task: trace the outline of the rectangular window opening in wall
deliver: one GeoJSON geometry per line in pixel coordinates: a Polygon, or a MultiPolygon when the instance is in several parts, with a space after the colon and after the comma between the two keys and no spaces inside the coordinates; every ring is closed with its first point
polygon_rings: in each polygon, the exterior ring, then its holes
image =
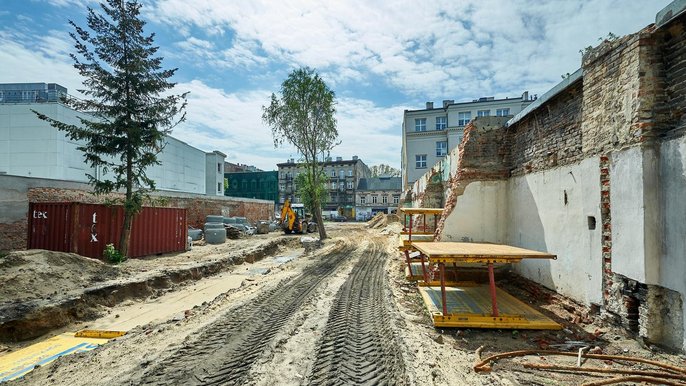
{"type": "Polygon", "coordinates": [[[458,126],[464,126],[468,124],[470,122],[471,118],[471,112],[458,112],[458,126]]]}
{"type": "Polygon", "coordinates": [[[393,204],[398,204],[399,202],[399,196],[395,195],[393,197],[393,204]]]}
{"type": "Polygon", "coordinates": [[[372,198],[372,204],[373,204],[377,203],[378,199],[379,198],[375,195],[373,195],[372,198]]]}
{"type": "Polygon", "coordinates": [[[348,171],[348,176],[351,177],[353,176],[353,171],[354,170],[350,169],[348,171]]]}
{"type": "Polygon", "coordinates": [[[222,184],[223,183],[219,182],[217,184],[217,192],[221,192],[222,184]]]}
{"type": "Polygon", "coordinates": [[[439,157],[445,156],[447,153],[447,141],[439,141],[437,142],[436,143],[436,156],[439,157]]]}
{"type": "Polygon", "coordinates": [[[479,110],[477,113],[477,117],[485,117],[490,115],[490,110],[479,110]]]}
{"type": "Polygon", "coordinates": [[[217,172],[220,173],[221,173],[221,163],[218,163],[217,166],[217,172]]]}
{"type": "Polygon", "coordinates": [[[353,183],[352,181],[348,181],[347,184],[347,188],[349,189],[353,189],[353,183]]]}
{"type": "Polygon", "coordinates": [[[388,204],[388,198],[385,194],[383,197],[382,195],[382,203],[386,204],[387,202],[388,204]]]}
{"type": "Polygon", "coordinates": [[[436,117],[436,130],[445,130],[447,127],[447,118],[446,116],[442,116],[440,117],[436,117]]]}
{"type": "Polygon", "coordinates": [[[508,108],[504,108],[502,109],[496,109],[496,116],[506,116],[510,115],[510,109],[508,108]]]}
{"type": "Polygon", "coordinates": [[[417,132],[421,132],[426,131],[426,118],[417,118],[419,119],[415,119],[415,131],[417,132]]]}
{"type": "Polygon", "coordinates": [[[424,155],[417,155],[415,156],[416,164],[416,168],[419,169],[423,169],[427,167],[427,162],[426,164],[427,158],[426,154],[422,154],[424,155]]]}
{"type": "Polygon", "coordinates": [[[366,196],[362,195],[364,196],[360,196],[360,203],[362,204],[366,204],[366,196]]]}

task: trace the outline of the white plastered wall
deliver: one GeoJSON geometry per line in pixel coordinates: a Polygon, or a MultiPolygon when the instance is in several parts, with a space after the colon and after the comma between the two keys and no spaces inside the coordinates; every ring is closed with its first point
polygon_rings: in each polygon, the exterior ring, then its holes
{"type": "Polygon", "coordinates": [[[507,244],[535,250],[545,251],[557,255],[557,260],[524,260],[513,268],[520,274],[585,304],[602,302],[602,225],[600,217],[600,182],[599,161],[598,157],[592,157],[575,164],[555,168],[509,179],[508,201],[507,244]],[[590,229],[589,222],[595,221],[595,229],[590,229]]]}
{"type": "Polygon", "coordinates": [[[686,308],[683,303],[686,299],[686,168],[686,137],[683,137],[663,142],[660,151],[661,202],[662,226],[662,251],[659,275],[659,285],[680,292],[682,304],[682,315],[681,322],[684,333],[682,337],[682,347],[686,352],[686,308]]]}
{"type": "Polygon", "coordinates": [[[446,220],[442,240],[447,241],[482,241],[508,244],[536,250],[546,251],[558,255],[558,260],[524,261],[513,266],[518,273],[585,304],[602,302],[602,260],[600,208],[600,178],[598,157],[592,157],[575,164],[512,178],[506,181],[479,181],[468,184],[463,194],[458,196],[455,208],[446,220]],[[589,229],[589,216],[595,219],[596,225],[594,230],[589,229]]]}

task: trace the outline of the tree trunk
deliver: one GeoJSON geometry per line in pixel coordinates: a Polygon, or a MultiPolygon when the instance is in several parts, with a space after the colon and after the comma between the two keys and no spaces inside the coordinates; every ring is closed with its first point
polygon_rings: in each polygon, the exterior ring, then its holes
{"type": "Polygon", "coordinates": [[[128,257],[128,250],[131,233],[131,226],[132,222],[133,214],[125,210],[124,213],[124,220],[122,232],[120,238],[119,249],[123,257],[128,257]]]}
{"type": "Polygon", "coordinates": [[[315,207],[315,218],[318,226],[319,236],[320,240],[324,240],[328,237],[325,230],[323,222],[320,203],[317,201],[314,203],[315,207]]]}

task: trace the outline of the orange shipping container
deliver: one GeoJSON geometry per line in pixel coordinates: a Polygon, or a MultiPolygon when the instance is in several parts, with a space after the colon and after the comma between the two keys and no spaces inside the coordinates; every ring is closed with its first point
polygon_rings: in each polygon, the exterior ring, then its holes
{"type": "MultiPolygon", "coordinates": [[[[90,257],[101,258],[106,244],[112,243],[119,249],[119,239],[123,222],[123,207],[78,203],[31,203],[29,207],[28,248],[70,252],[90,257]]],[[[129,247],[129,257],[137,257],[185,250],[187,241],[187,228],[186,209],[145,207],[134,219],[129,247]]]]}

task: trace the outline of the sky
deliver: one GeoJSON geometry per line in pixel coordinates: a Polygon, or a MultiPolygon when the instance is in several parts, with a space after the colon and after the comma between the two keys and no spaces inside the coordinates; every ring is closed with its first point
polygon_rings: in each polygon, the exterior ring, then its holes
{"type": "MultiPolygon", "coordinates": [[[[423,108],[426,101],[469,101],[483,96],[518,97],[525,91],[540,95],[562,80],[561,76],[580,68],[582,48],[596,45],[611,32],[619,36],[635,32],[654,22],[656,13],[671,2],[666,0],[520,0],[348,1],[274,0],[270,1],[198,0],[141,0],[146,33],[153,33],[165,68],[179,68],[172,80],[177,83],[175,92],[189,92],[186,121],[174,128],[172,136],[206,152],[218,150],[226,154],[229,162],[253,165],[264,170],[276,170],[276,164],[300,156],[292,146],[275,147],[270,128],[261,121],[262,109],[294,68],[313,67],[336,94],[336,117],[340,143],[330,154],[349,159],[355,154],[369,166],[385,163],[399,169],[403,110],[423,108]]],[[[69,54],[74,51],[69,20],[85,28],[87,7],[99,9],[98,0],[0,0],[0,83],[42,82],[62,84],[75,96],[82,85],[69,54]]]]}

